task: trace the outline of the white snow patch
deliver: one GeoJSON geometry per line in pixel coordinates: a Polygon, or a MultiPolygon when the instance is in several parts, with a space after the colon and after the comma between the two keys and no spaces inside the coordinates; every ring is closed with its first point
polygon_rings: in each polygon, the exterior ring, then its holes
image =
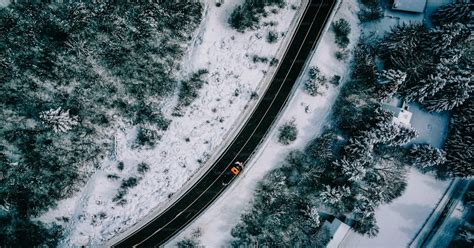
{"type": "Polygon", "coordinates": [[[419,104],[411,103],[409,106],[409,110],[412,114],[411,122],[411,126],[418,132],[418,137],[414,139],[411,143],[428,143],[437,148],[442,148],[447,134],[448,126],[449,122],[447,113],[430,113],[420,108],[419,104]]]}
{"type": "Polygon", "coordinates": [[[376,210],[375,215],[379,228],[379,233],[375,238],[370,238],[351,231],[340,245],[340,247],[349,247],[353,248],[358,247],[364,248],[375,247],[406,247],[426,220],[449,185],[449,181],[440,181],[429,175],[421,173],[415,169],[410,169],[407,182],[408,184],[406,190],[403,195],[389,204],[383,205],[376,210]]]}
{"type": "Polygon", "coordinates": [[[10,0],[0,0],[0,8],[6,7],[11,3],[10,0]]]}

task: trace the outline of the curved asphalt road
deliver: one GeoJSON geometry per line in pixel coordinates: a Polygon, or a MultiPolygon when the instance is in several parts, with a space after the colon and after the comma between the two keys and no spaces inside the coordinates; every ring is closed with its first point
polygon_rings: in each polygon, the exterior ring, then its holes
{"type": "Polygon", "coordinates": [[[296,31],[274,76],[271,83],[244,126],[229,146],[214,164],[197,183],[184,194],[171,206],[158,216],[151,220],[145,225],[112,247],[156,247],[162,245],[201,213],[223,192],[226,187],[222,182],[228,174],[229,166],[236,161],[246,162],[262,140],[285,104],[294,85],[311,51],[315,46],[323,31],[330,15],[334,8],[337,0],[310,0],[301,19],[296,31]]]}

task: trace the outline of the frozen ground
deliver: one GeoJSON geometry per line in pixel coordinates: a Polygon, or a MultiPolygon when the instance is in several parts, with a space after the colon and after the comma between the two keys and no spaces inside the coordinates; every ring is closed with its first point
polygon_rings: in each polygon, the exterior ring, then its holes
{"type": "MultiPolygon", "coordinates": [[[[299,85],[275,127],[271,131],[269,137],[249,163],[243,173],[219,199],[187,228],[165,246],[173,247],[177,242],[185,237],[190,237],[195,230],[199,229],[201,233],[201,244],[207,247],[225,247],[227,242],[232,238],[230,234],[231,228],[237,224],[243,210],[249,207],[257,182],[270,170],[279,165],[291,149],[302,149],[306,143],[319,134],[325,124],[332,105],[341,88],[330,86],[322,96],[313,97],[303,92],[302,81],[307,77],[299,78],[299,85]],[[285,122],[294,119],[298,129],[298,137],[296,141],[288,146],[281,145],[277,140],[278,132],[277,128],[285,122]],[[310,111],[305,112],[306,105],[310,111]]],[[[325,76],[329,78],[336,74],[342,76],[343,80],[348,77],[348,63],[337,61],[334,56],[336,49],[333,32],[329,31],[324,34],[321,42],[312,57],[311,62],[307,65],[317,65],[325,76]]],[[[350,22],[352,27],[350,38],[351,42],[350,47],[355,44],[360,34],[356,17],[357,5],[353,0],[344,0],[334,19],[344,18],[350,22]]]]}
{"type": "Polygon", "coordinates": [[[380,230],[378,235],[373,238],[362,236],[352,231],[349,233],[340,245],[340,247],[359,247],[363,248],[380,247],[405,247],[410,242],[417,232],[443,195],[450,181],[439,181],[432,176],[420,173],[415,169],[411,169],[408,176],[407,187],[403,195],[389,204],[383,205],[376,210],[375,215],[380,230]]]}
{"type": "Polygon", "coordinates": [[[10,4],[10,0],[0,0],[0,8],[5,7],[10,4]]]}
{"type": "Polygon", "coordinates": [[[409,106],[409,110],[412,114],[411,124],[414,129],[419,133],[418,137],[411,142],[414,143],[428,143],[438,148],[442,148],[447,134],[447,129],[449,121],[447,113],[430,113],[421,109],[419,105],[412,103],[409,106]]]}
{"type": "Polygon", "coordinates": [[[208,82],[200,92],[200,96],[187,109],[183,117],[172,117],[171,113],[176,97],[169,100],[166,113],[173,120],[168,131],[164,133],[160,143],[153,149],[133,149],[132,145],[137,131],[132,127],[125,127],[116,131],[116,159],[106,159],[93,175],[83,189],[72,197],[59,202],[57,207],[38,218],[46,222],[57,222],[65,227],[65,237],[60,246],[66,247],[75,246],[101,246],[106,241],[139,221],[148,214],[166,204],[205,163],[211,153],[218,149],[230,129],[235,125],[244,109],[254,102],[250,96],[261,87],[261,83],[266,71],[270,69],[268,64],[251,62],[252,55],[271,57],[275,55],[292,20],[297,12],[291,6],[300,6],[300,0],[290,0],[288,5],[282,9],[277,9],[278,14],[271,14],[262,21],[267,25],[255,31],[249,31],[243,34],[232,30],[227,23],[227,19],[232,9],[243,1],[228,1],[220,8],[215,7],[214,0],[210,0],[202,23],[189,47],[187,56],[182,63],[183,72],[182,77],[198,69],[204,68],[209,70],[208,82]],[[138,186],[130,189],[125,197],[127,203],[121,206],[112,201],[120,186],[121,180],[136,176],[139,180],[138,186]],[[279,35],[278,43],[268,44],[265,38],[269,30],[275,30],[279,35]],[[137,173],[137,165],[142,162],[149,164],[151,169],[144,174],[137,173]],[[108,174],[115,174],[121,178],[115,180],[107,178],[108,174]],[[124,169],[120,170],[116,167],[119,161],[124,162],[124,169]]]}

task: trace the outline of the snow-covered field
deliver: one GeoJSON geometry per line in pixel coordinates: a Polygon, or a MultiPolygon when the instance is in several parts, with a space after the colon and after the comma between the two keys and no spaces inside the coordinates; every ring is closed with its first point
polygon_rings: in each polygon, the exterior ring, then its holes
{"type": "Polygon", "coordinates": [[[448,121],[449,122],[447,113],[430,113],[421,109],[419,105],[412,102],[409,106],[410,107],[409,111],[413,113],[412,117],[411,122],[412,127],[418,132],[418,137],[413,140],[412,143],[428,143],[437,148],[442,148],[447,134],[448,121]]]}
{"type": "Polygon", "coordinates": [[[0,7],[5,7],[10,4],[10,0],[0,0],[0,7]]]}
{"type": "MultiPolygon", "coordinates": [[[[237,224],[243,210],[249,207],[257,183],[266,173],[280,164],[291,150],[303,148],[311,139],[318,135],[326,123],[328,114],[339,92],[340,87],[330,86],[324,95],[313,97],[304,92],[303,85],[306,75],[299,79],[298,86],[277,124],[273,127],[267,140],[260,148],[253,159],[248,163],[246,169],[216,202],[189,226],[166,245],[168,247],[173,247],[177,242],[186,237],[190,237],[194,231],[199,229],[201,233],[200,243],[206,247],[225,247],[227,242],[232,238],[230,234],[231,228],[237,224]],[[298,129],[298,139],[287,147],[278,143],[278,127],[290,119],[294,119],[298,129]],[[309,112],[304,110],[308,106],[309,112]]],[[[312,65],[318,66],[323,74],[329,78],[334,75],[340,75],[343,83],[348,76],[348,63],[336,60],[334,54],[337,48],[334,43],[334,32],[328,31],[324,35],[320,43],[306,67],[305,71],[312,65]]],[[[360,34],[357,17],[357,5],[354,1],[344,0],[335,15],[334,20],[344,18],[350,22],[352,30],[350,36],[351,43],[350,48],[354,45],[360,34]]]]}
{"type": "Polygon", "coordinates": [[[290,0],[284,9],[272,8],[278,12],[263,19],[264,26],[258,30],[239,33],[231,29],[227,23],[227,19],[234,7],[243,1],[227,1],[219,8],[214,5],[215,0],[209,0],[203,20],[191,44],[186,57],[182,63],[182,77],[200,68],[209,70],[206,84],[200,92],[200,96],[187,108],[183,117],[171,117],[176,96],[168,101],[169,105],[164,111],[172,121],[168,130],[163,135],[160,142],[152,149],[132,149],[137,130],[131,127],[116,131],[116,160],[106,159],[94,173],[83,189],[71,198],[60,201],[57,207],[38,218],[46,222],[56,222],[65,225],[66,236],[60,245],[64,247],[77,246],[102,246],[104,242],[138,222],[152,212],[165,206],[205,164],[206,160],[217,150],[233,127],[241,120],[242,113],[256,102],[251,97],[252,92],[257,92],[263,87],[262,83],[266,72],[272,69],[268,64],[252,62],[252,56],[275,57],[290,25],[297,12],[292,6],[299,7],[301,0],[290,0]],[[138,186],[130,189],[125,197],[127,203],[121,207],[111,200],[117,193],[122,179],[133,177],[139,178],[138,186]],[[278,43],[269,44],[265,39],[269,29],[279,33],[278,43]],[[144,162],[150,166],[150,170],[144,174],[137,172],[137,164],[144,162]],[[106,177],[110,174],[115,174],[121,178],[115,181],[106,177]],[[120,170],[116,167],[119,161],[124,162],[124,169],[120,170]]]}
{"type": "Polygon", "coordinates": [[[440,181],[429,175],[423,174],[415,169],[411,169],[408,175],[407,188],[403,195],[389,204],[383,205],[376,210],[375,215],[380,230],[378,235],[374,238],[370,238],[363,236],[351,231],[346,237],[340,245],[340,247],[358,247],[362,248],[377,247],[407,247],[408,243],[412,240],[432,211],[442,196],[449,184],[449,181],[440,181]]]}

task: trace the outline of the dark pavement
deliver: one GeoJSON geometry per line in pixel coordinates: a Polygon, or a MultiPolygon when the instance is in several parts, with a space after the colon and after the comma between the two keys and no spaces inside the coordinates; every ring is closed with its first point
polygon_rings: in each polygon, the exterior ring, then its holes
{"type": "Polygon", "coordinates": [[[285,105],[299,75],[310,53],[321,36],[327,21],[336,4],[336,0],[311,0],[306,8],[292,40],[289,45],[283,59],[280,63],[270,85],[262,97],[260,96],[259,102],[244,126],[228,147],[201,179],[172,205],[158,216],[151,220],[144,226],[116,244],[112,247],[154,247],[162,245],[194,219],[210,205],[224,190],[229,185],[222,185],[230,166],[236,161],[246,162],[262,141],[279,113],[285,105]]]}

